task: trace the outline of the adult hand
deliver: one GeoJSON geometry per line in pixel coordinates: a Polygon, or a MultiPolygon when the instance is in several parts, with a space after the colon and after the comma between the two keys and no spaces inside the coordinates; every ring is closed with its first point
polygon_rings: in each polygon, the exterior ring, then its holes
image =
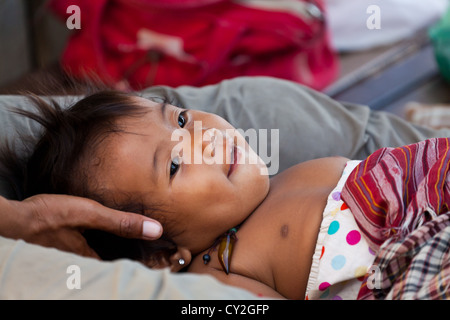
{"type": "Polygon", "coordinates": [[[154,240],[160,237],[162,233],[162,228],[159,222],[139,214],[119,211],[108,208],[92,200],[73,196],[61,195],[42,194],[31,197],[22,201],[14,201],[0,197],[0,236],[16,239],[22,239],[28,242],[59,249],[79,254],[99,258],[93,249],[89,247],[81,232],[86,229],[96,229],[106,231],[122,237],[149,240],[154,240]]]}

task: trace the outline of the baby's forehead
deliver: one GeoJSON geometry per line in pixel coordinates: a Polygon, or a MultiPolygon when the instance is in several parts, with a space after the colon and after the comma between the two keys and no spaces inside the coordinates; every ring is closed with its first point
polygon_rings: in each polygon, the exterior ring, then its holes
{"type": "Polygon", "coordinates": [[[132,129],[141,126],[148,126],[151,130],[150,123],[155,122],[157,123],[162,121],[161,117],[160,112],[157,111],[161,109],[161,104],[153,101],[138,97],[133,97],[132,103],[139,107],[139,111],[134,113],[126,114],[122,116],[115,119],[114,123],[115,129],[110,132],[121,134],[134,133],[132,129]]]}
{"type": "Polygon", "coordinates": [[[140,96],[136,96],[131,98],[141,106],[155,109],[156,108],[161,108],[162,105],[167,104],[167,99],[162,97],[152,96],[148,97],[140,96]]]}

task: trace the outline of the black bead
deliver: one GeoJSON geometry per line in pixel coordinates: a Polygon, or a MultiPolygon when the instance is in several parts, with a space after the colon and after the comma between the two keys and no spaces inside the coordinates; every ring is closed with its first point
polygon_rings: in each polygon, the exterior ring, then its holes
{"type": "Polygon", "coordinates": [[[205,254],[204,256],[203,254],[203,258],[204,264],[208,264],[208,263],[210,260],[211,259],[209,254],[205,254]]]}

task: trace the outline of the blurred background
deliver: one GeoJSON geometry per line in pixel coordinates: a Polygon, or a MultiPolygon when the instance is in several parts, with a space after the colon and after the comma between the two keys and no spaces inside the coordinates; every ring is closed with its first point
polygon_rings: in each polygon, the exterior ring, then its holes
{"type": "Polygon", "coordinates": [[[81,82],[87,77],[94,75],[118,90],[137,90],[153,85],[184,85],[203,86],[238,76],[267,75],[291,80],[323,92],[336,99],[368,105],[374,109],[388,111],[417,122],[430,120],[419,119],[432,107],[449,113],[450,95],[450,17],[448,13],[448,0],[229,0],[0,0],[0,94],[12,94],[24,90],[31,90],[36,83],[45,84],[45,75],[51,74],[62,82],[67,74],[81,82]],[[67,10],[70,5],[75,5],[81,10],[67,10]]]}
{"type": "Polygon", "coordinates": [[[45,6],[46,1],[34,0],[0,0],[0,87],[4,87],[18,81],[22,77],[32,72],[49,68],[56,65],[62,53],[70,32],[63,23],[54,16],[45,6]]]}

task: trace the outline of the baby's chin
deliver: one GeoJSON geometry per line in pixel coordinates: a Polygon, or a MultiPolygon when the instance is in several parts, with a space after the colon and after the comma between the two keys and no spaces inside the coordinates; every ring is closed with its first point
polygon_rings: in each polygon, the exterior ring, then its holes
{"type": "Polygon", "coordinates": [[[265,163],[259,155],[252,149],[250,145],[247,144],[247,149],[245,159],[246,163],[252,166],[257,170],[258,170],[259,174],[263,176],[268,176],[269,174],[267,165],[265,163]]]}

